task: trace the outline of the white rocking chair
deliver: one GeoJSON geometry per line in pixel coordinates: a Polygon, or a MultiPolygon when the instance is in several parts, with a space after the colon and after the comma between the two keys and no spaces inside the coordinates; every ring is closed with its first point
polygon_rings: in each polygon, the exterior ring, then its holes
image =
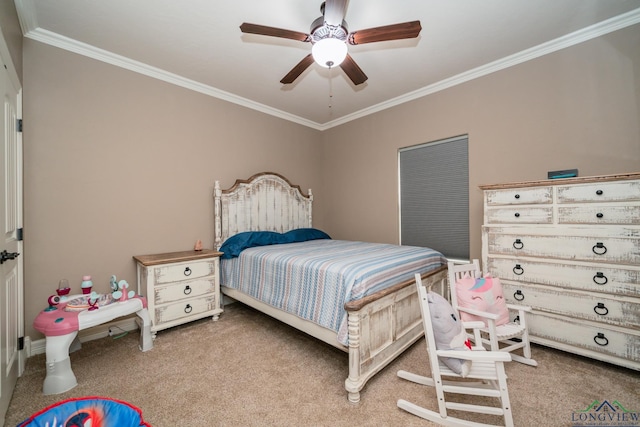
{"type": "Polygon", "coordinates": [[[484,318],[488,326],[482,329],[483,334],[482,343],[475,342],[476,345],[484,345],[493,351],[510,352],[514,361],[533,366],[537,366],[537,362],[531,358],[531,349],[526,318],[526,313],[531,311],[531,307],[507,304],[507,308],[511,311],[517,311],[518,322],[512,321],[503,325],[496,325],[495,322],[498,316],[494,314],[459,306],[455,287],[457,280],[461,279],[465,274],[469,274],[472,278],[482,277],[478,259],[474,259],[470,264],[460,264],[448,263],[448,275],[450,295],[453,308],[459,313],[464,312],[484,318]],[[523,351],[523,356],[511,353],[521,347],[523,351]],[[500,347],[500,343],[507,346],[500,347]]]}
{"type": "Polygon", "coordinates": [[[494,426],[490,424],[484,424],[450,416],[446,410],[454,410],[502,416],[507,427],[513,426],[513,422],[507,385],[507,379],[504,368],[504,363],[511,360],[510,354],[502,352],[484,351],[484,348],[471,351],[445,350],[437,350],[436,347],[426,288],[422,284],[420,276],[416,274],[416,282],[424,327],[432,378],[422,376],[401,370],[397,373],[399,377],[419,384],[435,387],[439,411],[433,411],[401,399],[397,403],[398,407],[408,412],[441,425],[450,426],[494,426]],[[452,357],[472,361],[471,368],[466,378],[481,380],[476,382],[464,381],[452,381],[442,380],[443,376],[460,378],[460,376],[447,367],[440,359],[442,357],[452,357]],[[453,393],[480,396],[495,397],[499,399],[501,406],[488,406],[446,401],[445,393],[453,393]]]}

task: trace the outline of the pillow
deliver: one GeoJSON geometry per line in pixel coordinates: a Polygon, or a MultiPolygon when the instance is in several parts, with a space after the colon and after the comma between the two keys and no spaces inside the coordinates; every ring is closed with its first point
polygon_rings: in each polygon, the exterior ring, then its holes
{"type": "Polygon", "coordinates": [[[302,242],[311,240],[322,239],[332,239],[329,235],[322,231],[318,229],[312,228],[298,228],[284,233],[285,240],[290,243],[298,242],[302,242]]]}
{"type": "MultiPolygon", "coordinates": [[[[500,315],[496,321],[496,325],[502,325],[509,322],[509,314],[504,296],[502,287],[498,278],[494,278],[489,275],[476,279],[467,275],[456,281],[455,287],[458,303],[460,307],[471,308],[490,313],[500,315]]],[[[486,319],[461,311],[460,315],[463,321],[483,321],[488,327],[486,319]]]]}
{"type": "Polygon", "coordinates": [[[229,259],[234,257],[238,257],[243,250],[248,248],[267,245],[286,243],[282,234],[280,233],[268,231],[250,231],[239,233],[227,239],[220,248],[219,251],[223,252],[222,259],[229,259]]]}
{"type": "MultiPolygon", "coordinates": [[[[457,317],[450,303],[444,298],[438,294],[430,291],[427,296],[435,341],[437,350],[466,350],[471,351],[471,344],[467,337],[461,321],[457,317]]],[[[471,361],[462,359],[441,357],[442,362],[454,372],[464,377],[468,376],[471,366],[471,361]]]]}

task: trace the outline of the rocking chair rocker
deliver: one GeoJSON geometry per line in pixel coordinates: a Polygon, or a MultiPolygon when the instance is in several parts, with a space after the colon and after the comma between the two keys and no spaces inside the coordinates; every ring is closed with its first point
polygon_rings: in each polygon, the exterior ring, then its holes
{"type": "MultiPolygon", "coordinates": [[[[432,377],[426,377],[401,370],[397,373],[399,377],[422,385],[430,386],[435,388],[438,402],[438,411],[430,410],[401,399],[396,403],[398,407],[421,418],[446,426],[490,426],[494,424],[485,424],[451,416],[446,411],[454,410],[499,416],[503,417],[506,426],[513,426],[513,421],[507,385],[507,379],[504,368],[504,362],[511,361],[511,354],[503,352],[485,351],[481,346],[472,351],[458,350],[437,350],[435,337],[429,304],[434,304],[433,294],[428,292],[422,284],[420,276],[416,275],[416,283],[421,310],[432,377]],[[445,393],[452,393],[499,398],[500,406],[489,406],[447,401],[445,393]],[[444,381],[442,377],[458,378],[462,376],[454,372],[443,362],[443,358],[452,358],[470,360],[472,365],[465,378],[478,380],[480,381],[444,381]]],[[[477,327],[479,322],[473,322],[477,327]]]]}

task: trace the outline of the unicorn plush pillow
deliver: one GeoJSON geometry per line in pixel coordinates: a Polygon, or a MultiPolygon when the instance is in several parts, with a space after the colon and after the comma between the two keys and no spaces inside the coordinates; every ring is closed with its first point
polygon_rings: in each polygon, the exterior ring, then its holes
{"type": "MultiPolygon", "coordinates": [[[[437,350],[471,350],[471,346],[461,322],[458,318],[450,303],[440,295],[433,292],[428,292],[427,298],[434,335],[435,342],[437,350]]],[[[471,366],[471,361],[462,359],[441,357],[442,362],[454,372],[464,377],[468,376],[471,366]]]]}
{"type": "MultiPolygon", "coordinates": [[[[458,303],[460,307],[470,308],[498,315],[500,316],[496,321],[496,325],[501,325],[509,322],[509,314],[504,296],[502,287],[498,278],[491,277],[490,275],[476,279],[467,275],[456,281],[455,287],[458,303]]],[[[486,319],[461,311],[460,315],[463,321],[482,321],[487,324],[486,319]]]]}

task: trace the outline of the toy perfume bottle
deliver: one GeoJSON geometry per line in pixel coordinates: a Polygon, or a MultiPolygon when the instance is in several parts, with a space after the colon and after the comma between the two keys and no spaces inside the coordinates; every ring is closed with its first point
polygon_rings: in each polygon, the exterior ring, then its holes
{"type": "Polygon", "coordinates": [[[92,289],[93,284],[91,278],[91,276],[87,275],[82,277],[82,281],[81,286],[83,295],[84,294],[90,294],[92,289]]]}

